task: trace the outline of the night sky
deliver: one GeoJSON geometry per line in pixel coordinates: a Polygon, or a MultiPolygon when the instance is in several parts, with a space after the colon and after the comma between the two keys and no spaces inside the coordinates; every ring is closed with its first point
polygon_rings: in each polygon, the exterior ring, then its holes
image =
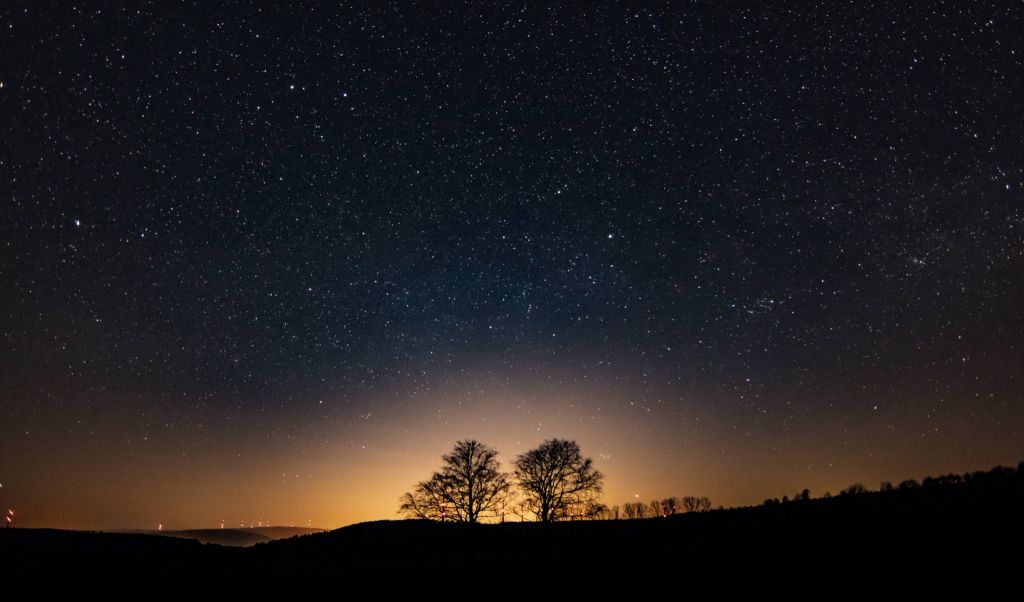
{"type": "Polygon", "coordinates": [[[537,2],[475,4],[382,2],[328,9],[302,4],[259,10],[249,2],[3,3],[0,17],[0,504],[17,509],[20,526],[184,528],[266,522],[327,527],[397,516],[398,497],[430,474],[458,439],[474,437],[499,449],[504,464],[548,437],[574,438],[604,473],[608,505],[675,495],[707,495],[716,506],[756,503],[809,488],[815,496],[850,485],[983,469],[1024,460],[1024,9],[1022,2],[857,2],[709,3],[553,8],[537,2]]]}

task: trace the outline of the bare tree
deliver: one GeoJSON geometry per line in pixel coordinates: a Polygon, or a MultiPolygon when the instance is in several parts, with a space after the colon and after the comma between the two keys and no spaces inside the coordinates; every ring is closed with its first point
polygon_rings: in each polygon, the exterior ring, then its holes
{"type": "Polygon", "coordinates": [[[627,519],[637,519],[646,517],[646,505],[640,502],[636,502],[634,503],[627,503],[623,505],[623,511],[627,519]]]}
{"type": "Polygon", "coordinates": [[[585,503],[570,506],[568,510],[569,511],[568,518],[571,520],[598,520],[607,519],[610,511],[606,505],[595,501],[590,501],[585,503]]]}
{"type": "Polygon", "coordinates": [[[496,450],[474,440],[458,441],[452,452],[442,456],[444,464],[441,470],[433,474],[431,478],[416,485],[413,492],[404,494],[401,499],[400,513],[413,517],[473,523],[485,518],[496,518],[504,510],[510,489],[507,475],[501,472],[496,450]]]}
{"type": "Polygon", "coordinates": [[[416,518],[425,518],[444,521],[448,518],[455,519],[450,513],[446,495],[444,479],[440,473],[435,473],[430,479],[417,484],[412,493],[407,492],[402,497],[399,512],[404,515],[416,518]]]}
{"type": "Polygon", "coordinates": [[[551,522],[567,518],[575,511],[586,508],[595,502],[602,489],[603,475],[594,467],[591,459],[583,457],[575,441],[552,439],[519,456],[515,461],[515,475],[526,504],[539,521],[551,522]]]}
{"type": "Polygon", "coordinates": [[[682,498],[682,505],[686,512],[705,512],[711,509],[711,503],[708,497],[704,497],[687,496],[682,498]]]}
{"type": "Polygon", "coordinates": [[[671,496],[673,497],[668,497],[661,500],[661,508],[663,516],[671,516],[675,514],[679,511],[680,504],[677,497],[671,496]]]}
{"type": "Polygon", "coordinates": [[[662,516],[662,509],[660,501],[655,500],[651,501],[649,506],[651,515],[653,517],[658,517],[662,516]]]}

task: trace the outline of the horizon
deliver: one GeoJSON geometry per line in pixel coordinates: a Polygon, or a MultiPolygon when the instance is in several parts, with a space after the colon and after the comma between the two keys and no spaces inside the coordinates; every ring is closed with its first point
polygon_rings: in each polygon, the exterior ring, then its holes
{"type": "MultiPolygon", "coordinates": [[[[108,533],[176,534],[197,531],[256,531],[272,529],[296,529],[313,532],[327,532],[361,524],[383,522],[408,521],[445,522],[413,516],[398,516],[393,518],[377,518],[329,527],[274,523],[232,526],[225,524],[214,526],[172,527],[159,524],[158,528],[133,527],[76,529],[46,526],[19,526],[13,528],[32,529],[62,529],[87,532],[108,533]]],[[[904,489],[903,481],[911,481],[910,490],[928,487],[928,480],[949,476],[968,478],[977,474],[990,474],[1000,469],[1015,471],[1019,476],[1024,468],[1024,459],[1016,464],[1002,464],[974,471],[940,473],[892,481],[883,481],[877,489],[860,482],[849,484],[855,486],[860,485],[864,487],[856,496],[875,493],[889,493],[904,489]]],[[[769,496],[757,503],[728,506],[712,506],[703,510],[690,510],[680,509],[673,511],[672,515],[696,514],[711,512],[751,509],[786,503],[788,495],[781,498],[769,496]]],[[[843,490],[826,491],[818,496],[806,489],[810,496],[802,499],[797,491],[788,501],[792,503],[811,501],[825,501],[847,495],[843,490]]],[[[524,516],[509,514],[509,519],[490,517],[481,521],[477,524],[492,525],[511,523],[534,523],[538,521],[524,516]]],[[[650,514],[636,518],[625,516],[584,517],[579,521],[608,520],[645,520],[663,517],[650,514]]],[[[460,524],[458,520],[448,520],[449,524],[460,524]]],[[[564,519],[559,522],[574,522],[564,519]]],[[[653,501],[665,501],[661,498],[653,501]]]]}

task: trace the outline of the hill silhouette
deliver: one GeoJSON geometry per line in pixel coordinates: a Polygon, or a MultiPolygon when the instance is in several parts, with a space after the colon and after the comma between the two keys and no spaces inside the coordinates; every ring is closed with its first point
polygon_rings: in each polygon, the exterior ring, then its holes
{"type": "Polygon", "coordinates": [[[128,532],[133,533],[188,539],[192,539],[204,544],[215,544],[225,546],[246,547],[279,539],[322,532],[322,529],[282,526],[229,529],[216,528],[212,529],[168,530],[157,531],[153,530],[134,530],[128,532]]]}
{"type": "Polygon", "coordinates": [[[867,597],[979,597],[1015,583],[1024,555],[1020,542],[1024,531],[1024,470],[999,469],[966,477],[926,479],[921,486],[650,519],[469,525],[420,520],[380,521],[258,544],[250,548],[231,548],[165,537],[26,529],[0,530],[0,553],[5,569],[21,576],[34,575],[41,583],[53,571],[103,583],[173,583],[189,591],[187,586],[209,578],[235,595],[248,588],[265,594],[276,587],[289,594],[312,588],[337,595],[358,584],[376,593],[426,594],[477,591],[492,599],[522,598],[523,594],[604,598],[616,592],[732,597],[767,592],[832,598],[867,597]]]}

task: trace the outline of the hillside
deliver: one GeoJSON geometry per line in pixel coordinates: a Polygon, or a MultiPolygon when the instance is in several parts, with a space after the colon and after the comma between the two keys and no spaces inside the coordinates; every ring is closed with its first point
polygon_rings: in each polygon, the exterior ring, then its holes
{"type": "Polygon", "coordinates": [[[620,591],[682,594],[700,592],[729,598],[759,591],[818,593],[827,597],[943,597],[955,594],[976,595],[1016,580],[1024,555],[1019,543],[1024,532],[1024,474],[1008,470],[963,482],[932,480],[930,486],[642,520],[568,522],[551,525],[516,523],[471,526],[423,521],[380,521],[260,544],[240,550],[163,537],[15,529],[0,532],[0,555],[4,566],[20,575],[49,573],[55,569],[108,583],[128,578],[143,582],[166,580],[171,573],[180,588],[207,578],[226,588],[230,574],[231,593],[250,588],[256,591],[330,588],[330,583],[371,586],[378,592],[414,594],[457,587],[492,592],[484,597],[500,599],[520,597],[544,585],[545,599],[557,593],[601,596],[620,591]]]}
{"type": "Polygon", "coordinates": [[[229,529],[205,529],[171,530],[156,531],[152,530],[138,531],[130,531],[132,533],[189,539],[195,540],[204,544],[214,544],[223,546],[246,547],[260,543],[303,535],[322,532],[322,529],[281,526],[229,529]]]}

